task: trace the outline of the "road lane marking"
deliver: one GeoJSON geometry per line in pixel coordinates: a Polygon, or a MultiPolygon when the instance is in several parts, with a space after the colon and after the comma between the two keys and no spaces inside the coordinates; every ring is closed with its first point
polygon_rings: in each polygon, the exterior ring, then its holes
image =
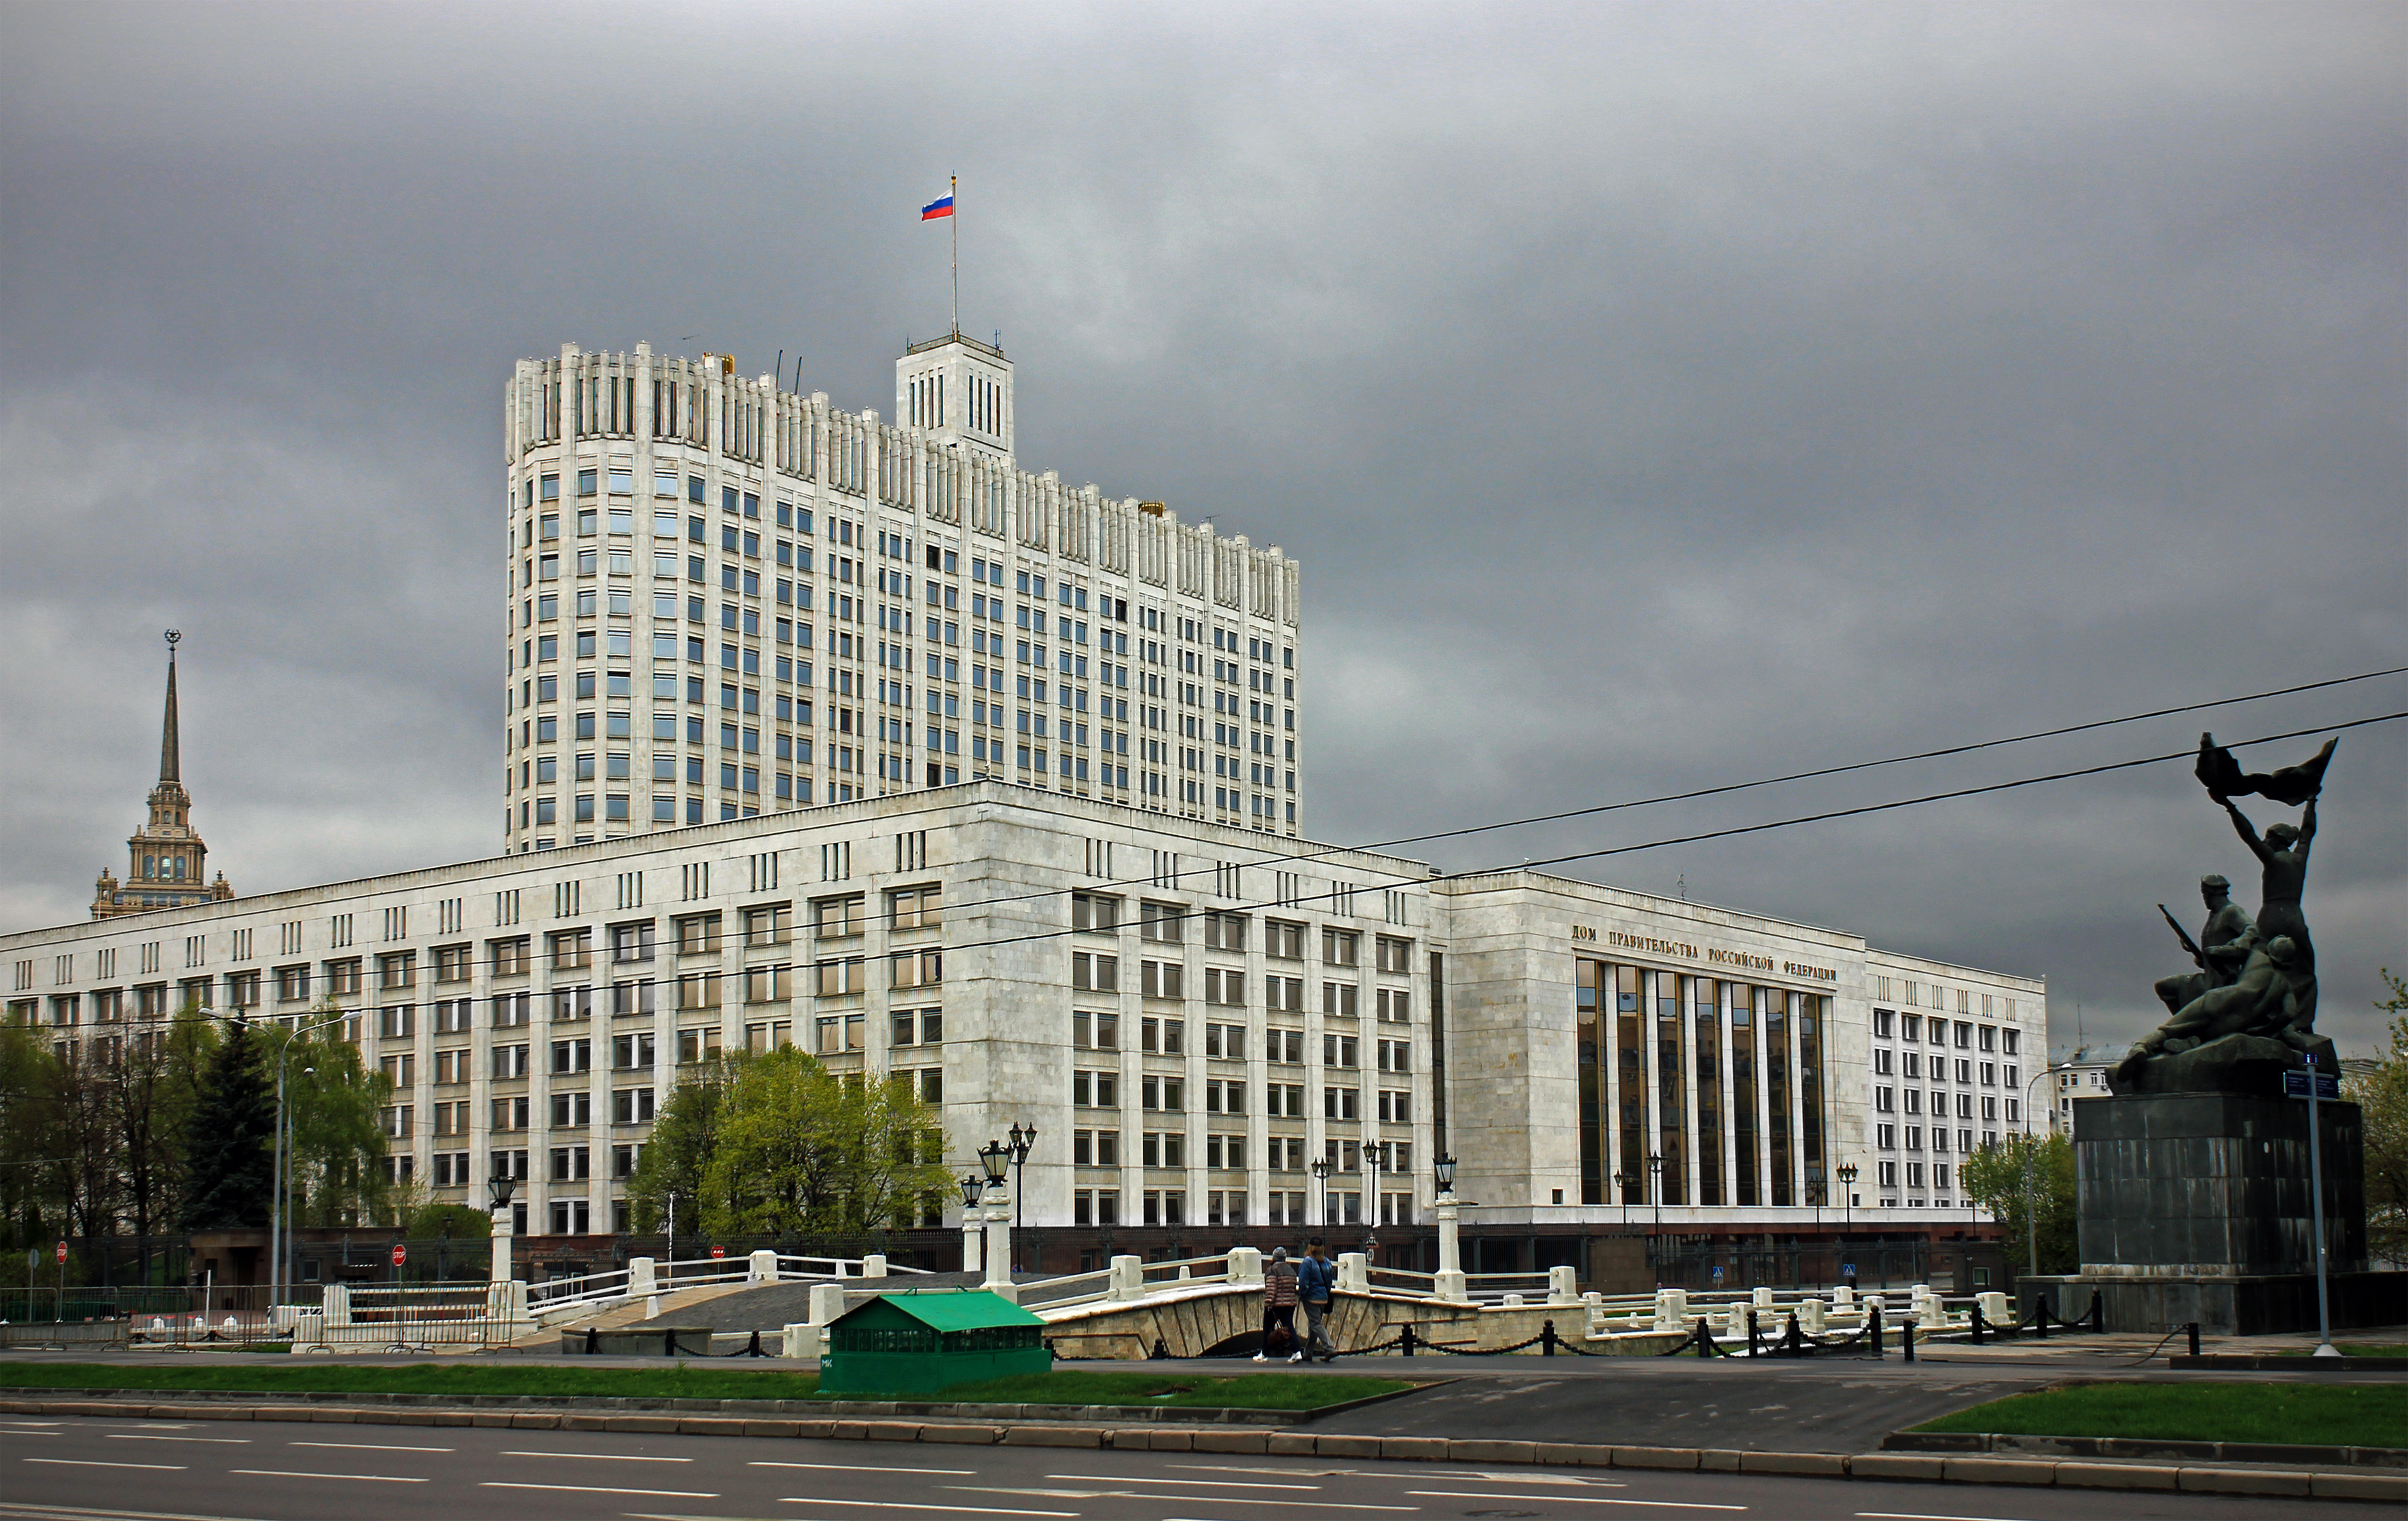
{"type": "Polygon", "coordinates": [[[177,1436],[145,1433],[112,1432],[104,1434],[107,1440],[143,1440],[185,1442],[201,1442],[220,1444],[251,1444],[251,1439],[232,1439],[177,1436]]]}
{"type": "Polygon", "coordinates": [[[1048,1479],[1114,1484],[1182,1485],[1190,1484],[1209,1487],[1232,1487],[1262,1489],[1318,1491],[1319,1485],[1304,1485],[1251,1483],[1230,1481],[1207,1481],[1055,1473],[1043,1475],[1048,1479]]]}
{"type": "Polygon", "coordinates": [[[902,1502],[795,1497],[781,1497],[778,1502],[813,1505],[850,1506],[864,1508],[968,1514],[987,1514],[1058,1518],[1077,1518],[1083,1513],[1071,1512],[1008,1509],[962,1505],[929,1505],[902,1502]]]}
{"type": "Polygon", "coordinates": [[[523,1450],[504,1450],[499,1456],[562,1458],[581,1458],[621,1461],[643,1461],[671,1463],[689,1463],[696,1460],[691,1457],[566,1452],[546,1452],[523,1450]]]}
{"type": "Polygon", "coordinates": [[[660,1498],[720,1498],[716,1492],[670,1491],[652,1489],[499,1482],[483,1482],[480,1487],[599,1494],[647,1496],[660,1498]]]}
{"type": "Polygon", "coordinates": [[[0,1435],[27,1435],[51,1437],[62,1435],[61,1431],[53,1430],[0,1428],[0,1435]]]}
{"type": "MultiPolygon", "coordinates": [[[[1304,1500],[1300,1499],[1259,1499],[1245,1497],[1209,1497],[1162,1494],[1158,1492],[1129,1489],[1113,1489],[1095,1492],[1068,1492],[1040,1491],[1037,1493],[1067,1493],[1078,1498],[1127,1498],[1154,1501],[1196,1501],[1226,1505],[1268,1506],[1393,1513],[1416,1513],[1419,1507],[1304,1500]]],[[[969,1488],[973,1486],[946,1486],[950,1488],[969,1488]]],[[[1114,1483],[1140,1481],[1109,1481],[1114,1483]]]]}
{"type": "Polygon", "coordinates": [[[25,1516],[34,1521],[58,1521],[69,1517],[89,1517],[95,1521],[244,1521],[244,1518],[176,1513],[159,1513],[115,1509],[98,1509],[52,1504],[27,1504],[0,1500],[0,1516],[25,1516]]]}
{"type": "Polygon", "coordinates": [[[451,1453],[457,1450],[452,1447],[420,1446],[392,1444],[345,1443],[326,1442],[294,1441],[286,1444],[300,1447],[328,1449],[435,1453],[451,1453]]]}
{"type": "Polygon", "coordinates": [[[410,1483],[429,1483],[425,1478],[308,1471],[244,1470],[227,1471],[233,1474],[254,1476],[273,1476],[318,1479],[354,1480],[366,1482],[410,1483]]]}
{"type": "Polygon", "coordinates": [[[36,1457],[21,1459],[25,1463],[56,1466],[84,1466],[118,1469],[180,1471],[186,1470],[187,1465],[176,1465],[112,1462],[94,1460],[49,1459],[36,1457]]]}
{"type": "Polygon", "coordinates": [[[748,1460],[747,1466],[783,1469],[956,1476],[976,1476],[979,1471],[968,1471],[861,1465],[847,1465],[761,1460],[748,1460]]]}
{"type": "MultiPolygon", "coordinates": [[[[1743,1505],[1633,1499],[1627,1499],[1571,1497],[1559,1495],[1545,1497],[1559,1502],[1652,1507],[1727,1512],[1744,1512],[1750,1508],[1743,1505]]],[[[1539,1497],[1462,1492],[1408,1491],[1412,1495],[1428,1498],[1456,1498],[1490,1499],[1531,1500],[1539,1497]]]]}
{"type": "Polygon", "coordinates": [[[1855,1513],[1856,1516],[1866,1518],[1877,1518],[1881,1521],[2014,1521],[2014,1518],[1949,1516],[1914,1513],[1855,1513]]]}

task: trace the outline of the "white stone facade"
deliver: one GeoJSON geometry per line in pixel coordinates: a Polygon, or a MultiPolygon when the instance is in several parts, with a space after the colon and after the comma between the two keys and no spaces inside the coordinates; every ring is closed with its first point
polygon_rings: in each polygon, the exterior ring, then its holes
{"type": "Polygon", "coordinates": [[[2044,1132],[2031,1106],[2045,1113],[2050,1098],[2034,1087],[2045,1076],[2049,1045],[2044,983],[1877,951],[1868,954],[1866,996],[1870,1001],[1867,1051],[1856,1071],[1864,1073],[1866,1129],[1855,1192],[1861,1206],[1969,1212],[1955,1171],[1974,1150],[2009,1135],[2044,1132]]]}
{"type": "Polygon", "coordinates": [[[1603,1229],[1623,1221],[1783,1230],[1836,1223],[1839,1167],[1857,1166],[1857,1219],[1889,1203],[1927,1224],[1945,1193],[1904,1187],[1909,1161],[1954,1165],[1962,1148],[1907,1144],[1904,1054],[1917,1055],[1916,1090],[1971,1096],[1975,1137],[2019,1127],[2004,1101],[2046,1047],[2042,984],[1869,950],[1862,938],[1522,870],[1440,881],[1422,863],[984,781],[0,938],[9,1018],[51,1026],[58,1041],[114,1041],[187,1003],[288,1021],[332,1000],[366,1060],[394,1079],[392,1155],[439,1198],[472,1202],[496,1165],[524,1175],[531,1232],[576,1235],[619,1228],[624,1176],[683,1060],[792,1040],[839,1069],[904,1073],[939,1106],[955,1168],[1016,1123],[1037,1125],[1023,1208],[1032,1225],[1183,1226],[1199,1250],[1216,1229],[1326,1223],[1312,1160],[1331,1162],[1327,1224],[1426,1224],[1437,1151],[1452,1150],[1479,1224],[1603,1229]]]}
{"type": "Polygon", "coordinates": [[[1180,817],[1294,837],[1301,826],[1300,567],[1280,551],[1185,523],[1161,503],[1113,498],[1014,465],[1012,371],[997,349],[957,335],[912,348],[896,362],[899,425],[735,374],[732,359],[580,352],[521,362],[506,388],[506,850],[519,854],[990,778],[1180,817]]]}

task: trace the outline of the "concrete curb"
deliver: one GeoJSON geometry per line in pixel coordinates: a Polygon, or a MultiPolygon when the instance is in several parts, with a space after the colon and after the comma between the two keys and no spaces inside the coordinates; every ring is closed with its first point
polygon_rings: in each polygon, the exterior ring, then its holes
{"type": "Polygon", "coordinates": [[[176,1404],[136,1400],[0,1399],[0,1414],[49,1416],[129,1416],[149,1420],[251,1420],[420,1426],[478,1426],[643,1433],[1246,1454],[1322,1457],[1772,1474],[1885,1482],[1905,1481],[2408,1502],[2408,1475],[1901,1453],[1819,1454],[1331,1434],[1206,1426],[1188,1428],[817,1418],[772,1419],[686,1414],[344,1407],[328,1404],[176,1404]]]}

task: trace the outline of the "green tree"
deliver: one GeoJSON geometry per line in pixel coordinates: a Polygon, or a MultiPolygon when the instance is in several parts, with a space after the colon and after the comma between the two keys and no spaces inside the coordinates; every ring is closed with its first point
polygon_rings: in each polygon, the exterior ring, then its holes
{"type": "Polygon", "coordinates": [[[2362,1107],[2368,1244],[2370,1256],[2395,1264],[2408,1261],[2408,983],[2386,967],[2380,971],[2387,997],[2373,1003],[2378,1012],[2389,1013],[2389,1050],[2369,1073],[2349,1079],[2344,1096],[2362,1107]]]}
{"type": "Polygon", "coordinates": [[[731,1233],[863,1232],[910,1223],[924,1197],[947,1185],[942,1166],[921,1158],[934,1155],[925,1139],[937,1128],[935,1112],[901,1080],[836,1076],[811,1055],[787,1046],[753,1059],[738,1074],[727,1096],[718,1141],[706,1174],[704,1223],[713,1231],[731,1233]]]}
{"type": "Polygon", "coordinates": [[[18,1023],[0,1023],[0,1282],[22,1283],[24,1270],[23,1249],[53,1241],[64,1212],[58,1204],[64,1174],[57,1141],[55,1055],[38,1031],[18,1023]]]}
{"type": "Polygon", "coordinates": [[[274,1104],[271,1080],[262,1065],[260,1043],[246,1019],[236,1017],[211,1055],[201,1095],[187,1126],[185,1145],[189,1186],[183,1215],[185,1229],[202,1230],[266,1226],[270,1210],[274,1104]]]}
{"type": "Polygon", "coordinates": [[[1960,1190],[1979,1207],[1990,1212],[2005,1231],[2008,1261],[2017,1270],[2028,1269],[2035,1222],[2040,1273],[2072,1273],[2078,1266],[2075,1169],[2071,1142],[2061,1133],[2042,1137],[2010,1135],[2001,1142],[1985,1146],[1962,1161],[1959,1169],[1960,1190]]]}
{"type": "Polygon", "coordinates": [[[165,1026],[140,1027],[113,1052],[108,1073],[117,1151],[122,1169],[124,1219],[139,1239],[161,1233],[182,1215],[184,1141],[219,1039],[214,1022],[196,1008],[187,1008],[165,1026]]]}
{"type": "Polygon", "coordinates": [[[718,1144],[728,1093],[738,1073],[751,1058],[738,1054],[681,1069],[676,1085],[657,1114],[652,1134],[629,1182],[628,1195],[632,1227],[638,1232],[659,1231],[668,1225],[692,1231],[699,1215],[707,1174],[718,1144]],[[668,1198],[673,1194],[678,1201],[677,1219],[668,1220],[668,1198]]]}
{"type": "MultiPolygon", "coordinates": [[[[382,1072],[366,1069],[357,1047],[338,1038],[338,1025],[296,1034],[285,1062],[285,1098],[291,1117],[295,1219],[308,1226],[391,1225],[391,1183],[385,1171],[386,1143],[381,1112],[392,1097],[392,1084],[382,1072]]],[[[266,1062],[271,1085],[273,1057],[266,1062]]]]}

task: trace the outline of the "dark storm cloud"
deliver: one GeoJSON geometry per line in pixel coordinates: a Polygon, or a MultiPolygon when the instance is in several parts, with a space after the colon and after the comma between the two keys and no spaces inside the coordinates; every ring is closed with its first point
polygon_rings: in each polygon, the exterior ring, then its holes
{"type": "MultiPolygon", "coordinates": [[[[485,853],[496,840],[498,395],[510,361],[559,345],[733,351],[747,374],[785,360],[844,406],[891,408],[893,353],[946,322],[944,240],[912,208],[963,175],[964,327],[1000,333],[1021,369],[1022,460],[1282,545],[1307,567],[1312,832],[1357,840],[1804,768],[2408,662],[2401,481],[2401,13],[2390,6],[2275,7],[1624,7],[1274,10],[89,6],[11,7],[0,99],[8,371],[0,382],[9,861],[0,921],[70,919],[135,823],[155,750],[158,627],[186,629],[187,774],[220,865],[252,891],[485,853]]],[[[1864,931],[1884,946],[2051,977],[2062,1040],[2131,1034],[2172,951],[2150,906],[2251,864],[2178,765],[1574,867],[1599,879],[1864,931]]],[[[2333,1030],[2363,1046],[2376,964],[2408,964],[2408,739],[2370,728],[2344,739],[2312,887],[2333,1030]]],[[[2206,724],[2179,719],[2015,750],[1431,847],[1454,867],[1536,858],[2182,748],[2206,724]]],[[[2232,738],[2408,708],[2398,679],[2215,715],[2232,738]]]]}

